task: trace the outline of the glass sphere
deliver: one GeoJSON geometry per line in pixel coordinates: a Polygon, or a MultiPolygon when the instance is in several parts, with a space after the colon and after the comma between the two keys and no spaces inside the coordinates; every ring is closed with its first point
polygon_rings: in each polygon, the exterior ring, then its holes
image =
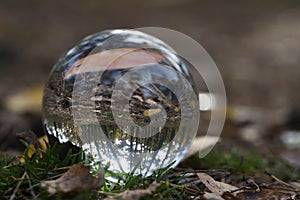
{"type": "Polygon", "coordinates": [[[176,166],[187,152],[197,131],[194,119],[199,118],[198,100],[195,90],[195,83],[190,72],[191,65],[177,54],[172,48],[157,38],[135,30],[110,30],[94,34],[85,38],[63,56],[54,67],[45,86],[43,101],[43,114],[44,122],[47,133],[57,138],[61,143],[70,142],[74,145],[81,147],[97,161],[99,161],[104,165],[109,164],[111,170],[118,172],[130,172],[137,174],[149,175],[155,170],[169,165],[176,166]]]}

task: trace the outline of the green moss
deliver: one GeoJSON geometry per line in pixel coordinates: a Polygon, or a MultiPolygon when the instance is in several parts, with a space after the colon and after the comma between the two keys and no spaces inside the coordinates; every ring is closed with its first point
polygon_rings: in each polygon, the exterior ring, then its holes
{"type": "Polygon", "coordinates": [[[251,149],[252,150],[247,150],[240,148],[234,148],[229,150],[220,145],[214,148],[205,158],[199,159],[197,153],[186,161],[186,165],[187,165],[195,169],[211,169],[218,168],[216,169],[224,168],[233,172],[246,173],[244,174],[253,175],[263,174],[266,172],[274,174],[284,180],[296,180],[300,178],[300,170],[288,165],[277,156],[279,155],[273,155],[269,154],[267,158],[258,151],[251,149]]]}

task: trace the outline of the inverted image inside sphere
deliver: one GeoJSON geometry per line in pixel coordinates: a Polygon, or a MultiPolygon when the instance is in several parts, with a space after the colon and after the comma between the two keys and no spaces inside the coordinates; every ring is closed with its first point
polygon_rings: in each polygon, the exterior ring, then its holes
{"type": "Polygon", "coordinates": [[[189,148],[196,132],[187,119],[194,119],[198,110],[194,101],[189,98],[191,93],[195,93],[193,78],[189,70],[190,66],[171,49],[158,39],[138,31],[128,30],[112,30],[98,33],[85,38],[74,47],[54,66],[44,90],[43,107],[44,124],[48,134],[55,136],[62,143],[71,141],[74,145],[84,148],[95,160],[105,164],[110,164],[110,169],[117,172],[133,172],[139,174],[149,175],[156,169],[162,168],[175,161],[174,165],[178,164],[189,148]]]}

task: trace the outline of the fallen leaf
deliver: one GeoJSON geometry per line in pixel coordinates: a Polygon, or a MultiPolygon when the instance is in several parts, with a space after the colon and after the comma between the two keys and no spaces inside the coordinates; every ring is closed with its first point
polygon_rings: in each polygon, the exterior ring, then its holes
{"type": "Polygon", "coordinates": [[[38,85],[31,87],[12,95],[7,97],[4,101],[4,104],[5,108],[13,112],[22,113],[29,112],[33,112],[40,113],[41,111],[42,103],[43,89],[43,85],[38,85]]]}
{"type": "Polygon", "coordinates": [[[226,192],[234,190],[237,190],[238,188],[229,184],[217,181],[216,181],[210,176],[204,173],[197,173],[197,175],[202,183],[205,185],[208,190],[215,194],[219,196],[221,196],[226,192]]]}
{"type": "Polygon", "coordinates": [[[26,131],[20,133],[17,133],[17,135],[18,137],[23,139],[27,142],[32,145],[35,150],[39,153],[40,149],[40,144],[38,138],[34,132],[30,130],[26,131]]]}
{"type": "Polygon", "coordinates": [[[146,189],[128,190],[121,193],[115,196],[105,198],[104,200],[116,200],[120,199],[125,200],[137,200],[146,195],[150,195],[154,193],[156,190],[161,184],[156,182],[152,182],[149,187],[146,189]]]}
{"type": "MultiPolygon", "coordinates": [[[[49,143],[47,135],[45,135],[39,138],[38,139],[36,135],[33,131],[29,130],[28,131],[22,132],[17,134],[18,137],[23,139],[27,142],[29,143],[29,149],[27,153],[27,154],[30,159],[33,155],[33,154],[37,153],[41,156],[40,150],[46,150],[47,148],[47,143],[49,143]]],[[[21,163],[25,162],[25,160],[24,156],[22,156],[20,157],[20,161],[21,163]]]]}
{"type": "MultiPolygon", "coordinates": [[[[36,151],[33,145],[31,144],[30,144],[27,154],[30,159],[33,155],[34,155],[36,151]]],[[[25,158],[23,154],[22,156],[20,156],[19,160],[22,164],[23,163],[25,162],[25,158]]],[[[24,153],[25,155],[25,152],[24,153]]]]}
{"type": "Polygon", "coordinates": [[[243,200],[243,199],[236,196],[233,195],[235,194],[228,192],[224,192],[222,196],[223,199],[228,200],[243,200]]]}
{"type": "Polygon", "coordinates": [[[205,198],[203,199],[210,200],[223,200],[225,199],[220,196],[216,194],[212,193],[205,192],[203,196],[205,198]]]}
{"type": "Polygon", "coordinates": [[[68,193],[78,193],[86,190],[90,190],[97,189],[103,186],[104,182],[104,171],[102,168],[99,174],[95,177],[90,174],[90,169],[87,167],[81,164],[77,164],[73,166],[68,170],[68,171],[59,178],[55,180],[45,181],[44,180],[41,184],[42,187],[46,187],[49,194],[52,195],[56,194],[57,192],[68,193]]]}
{"type": "Polygon", "coordinates": [[[208,148],[216,144],[219,139],[219,137],[205,136],[199,136],[201,137],[197,137],[194,139],[192,144],[191,147],[188,152],[182,160],[182,161],[185,160],[196,153],[203,151],[203,150],[208,148]]]}
{"type": "Polygon", "coordinates": [[[271,189],[273,188],[262,188],[259,192],[255,191],[245,191],[238,194],[237,195],[238,198],[243,199],[253,199],[257,200],[274,199],[287,199],[294,200],[298,199],[297,195],[298,195],[297,193],[290,191],[289,191],[285,189],[277,188],[271,189]]]}
{"type": "Polygon", "coordinates": [[[46,150],[47,149],[47,145],[49,142],[47,135],[45,135],[43,136],[38,139],[39,141],[40,147],[42,150],[46,150]]]}

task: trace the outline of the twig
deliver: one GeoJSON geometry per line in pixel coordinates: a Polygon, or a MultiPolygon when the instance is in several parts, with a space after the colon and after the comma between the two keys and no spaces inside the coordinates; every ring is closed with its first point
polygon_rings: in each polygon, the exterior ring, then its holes
{"type": "Polygon", "coordinates": [[[250,179],[246,181],[248,183],[246,184],[251,184],[255,186],[256,187],[255,191],[258,192],[260,192],[260,188],[258,184],[252,179],[250,179]]]}
{"type": "MultiPolygon", "coordinates": [[[[56,179],[57,178],[61,177],[64,173],[61,173],[56,175],[43,180],[43,181],[56,179]]],[[[73,166],[68,166],[64,167],[56,168],[52,170],[50,171],[52,171],[67,170],[71,168],[73,166]]]]}
{"type": "Polygon", "coordinates": [[[245,186],[232,190],[227,191],[232,194],[237,192],[241,192],[246,189],[251,189],[251,188],[247,186],[245,186]]]}
{"type": "Polygon", "coordinates": [[[279,183],[292,189],[296,191],[299,191],[299,189],[281,180],[277,177],[274,175],[267,172],[264,173],[270,176],[270,177],[279,183]]]}
{"type": "Polygon", "coordinates": [[[30,192],[33,198],[34,198],[35,200],[36,196],[33,190],[31,189],[33,188],[31,183],[30,178],[27,173],[26,170],[24,173],[28,180],[28,181],[30,188],[30,192]]]}
{"type": "MultiPolygon", "coordinates": [[[[183,189],[183,188],[190,194],[194,194],[198,192],[199,192],[199,191],[189,188],[186,184],[184,185],[179,185],[171,183],[168,183],[170,186],[177,187],[181,189],[183,189]]],[[[161,181],[161,183],[166,183],[166,181],[161,181]]]]}
{"type": "Polygon", "coordinates": [[[25,177],[26,173],[27,172],[24,172],[21,178],[21,179],[18,183],[16,187],[13,192],[13,193],[10,198],[9,200],[13,200],[15,198],[17,191],[19,188],[25,177]]]}
{"type": "Polygon", "coordinates": [[[68,170],[73,166],[64,166],[66,167],[61,167],[52,169],[51,171],[55,171],[64,170],[68,170]]]}
{"type": "Polygon", "coordinates": [[[101,191],[96,191],[97,194],[101,194],[109,196],[117,196],[121,193],[116,193],[101,191]]]}

